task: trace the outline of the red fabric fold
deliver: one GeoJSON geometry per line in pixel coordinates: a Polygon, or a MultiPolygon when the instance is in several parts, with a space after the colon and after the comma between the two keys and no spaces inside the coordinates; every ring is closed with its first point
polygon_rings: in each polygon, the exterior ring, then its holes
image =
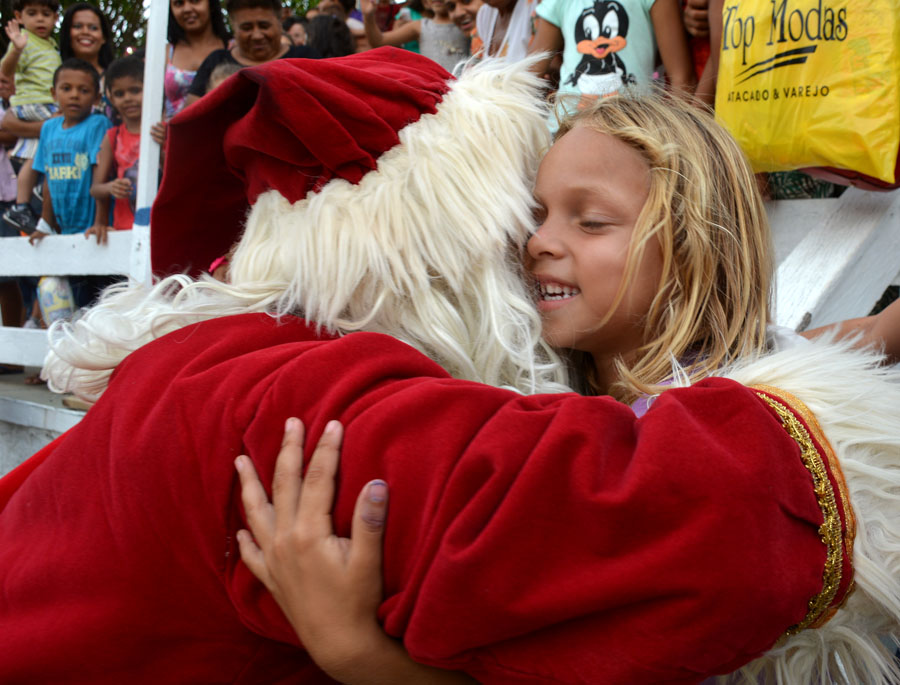
{"type": "Polygon", "coordinates": [[[439,666],[461,668],[485,683],[691,683],[754,658],[806,614],[808,599],[821,589],[824,551],[817,532],[822,516],[796,444],[752,391],[726,379],[707,379],[692,388],[667,390],[641,419],[611,397],[531,396],[457,380],[411,347],[384,335],[363,332],[327,340],[298,319],[247,315],[207,321],[175,332],[137,350],[121,364],[109,388],[83,421],[42,454],[42,465],[16,482],[0,517],[0,682],[41,682],[144,683],[175,682],[317,682],[322,680],[274,602],[239,559],[235,533],[244,524],[233,458],[248,453],[265,483],[270,483],[286,417],[296,415],[306,424],[308,455],[329,419],[346,424],[334,516],[338,533],[347,536],[357,492],[371,478],[385,478],[392,489],[385,543],[385,600],[379,612],[389,633],[402,636],[413,657],[439,666]]]}

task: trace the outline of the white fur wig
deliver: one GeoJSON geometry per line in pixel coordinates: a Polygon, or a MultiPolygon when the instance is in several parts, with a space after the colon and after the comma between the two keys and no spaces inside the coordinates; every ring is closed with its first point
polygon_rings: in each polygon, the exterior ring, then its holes
{"type": "Polygon", "coordinates": [[[229,286],[202,276],[198,281],[182,275],[166,278],[149,290],[133,285],[113,291],[76,323],[56,325],[51,331],[51,348],[44,371],[52,389],[95,399],[103,392],[113,369],[127,354],[155,338],[186,325],[209,318],[247,312],[301,315],[338,335],[360,330],[385,332],[417,348],[458,377],[529,392],[565,390],[565,375],[552,352],[540,340],[540,321],[521,270],[521,254],[532,229],[531,192],[538,164],[549,143],[540,80],[528,72],[530,61],[511,66],[488,61],[469,70],[453,83],[434,114],[425,114],[399,131],[400,143],[379,157],[377,170],[367,173],[357,185],[338,178],[293,204],[273,189],[258,196],[232,260],[229,286]]]}
{"type": "Polygon", "coordinates": [[[900,683],[900,670],[892,652],[900,635],[900,366],[883,367],[875,354],[851,349],[851,343],[834,344],[828,339],[821,339],[724,370],[720,374],[747,385],[771,385],[795,395],[811,410],[836,453],[844,475],[858,528],[852,554],[856,586],[842,607],[823,627],[800,631],[724,681],[789,685],[845,683],[849,685],[900,683]]]}

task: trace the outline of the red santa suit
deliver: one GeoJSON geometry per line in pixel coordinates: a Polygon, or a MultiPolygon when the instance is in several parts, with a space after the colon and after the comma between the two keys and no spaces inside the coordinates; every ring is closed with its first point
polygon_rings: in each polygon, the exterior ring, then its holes
{"type": "Polygon", "coordinates": [[[170,334],[130,355],[118,368],[107,391],[83,421],[17,474],[2,482],[0,620],[2,682],[248,682],[314,682],[320,679],[277,607],[240,560],[234,534],[244,523],[233,459],[242,452],[251,456],[264,482],[270,482],[284,419],[300,416],[314,440],[332,417],[347,425],[335,518],[338,531],[346,535],[357,490],[375,476],[390,482],[392,498],[385,545],[385,599],[380,612],[387,631],[403,637],[414,659],[465,670],[483,682],[684,683],[731,670],[766,651],[788,628],[804,621],[810,600],[822,590],[826,549],[818,535],[822,512],[798,447],[775,412],[753,391],[723,378],[665,393],[642,420],[611,398],[588,398],[570,394],[530,396],[453,379],[417,351],[385,335],[358,333],[334,340],[318,336],[301,321],[249,315],[211,320],[170,334]]]}
{"type": "MultiPolygon", "coordinates": [[[[369,479],[384,478],[392,488],[385,543],[383,622],[415,659],[494,683],[689,683],[732,670],[762,655],[805,667],[795,645],[858,640],[871,617],[883,619],[864,640],[900,625],[896,456],[889,408],[900,391],[882,378],[858,397],[866,370],[827,348],[733,374],[664,393],[641,419],[614,399],[566,394],[527,395],[458,378],[478,374],[495,386],[524,379],[540,360],[511,372],[482,349],[496,319],[510,349],[534,312],[526,299],[514,307],[520,326],[511,329],[485,293],[524,287],[512,267],[495,268],[527,234],[521,217],[546,129],[535,95],[540,83],[519,65],[479,65],[482,87],[473,91],[418,55],[387,49],[330,61],[283,60],[245,70],[172,121],[166,173],[153,216],[153,259],[158,272],[205,265],[237,241],[248,203],[254,203],[236,253],[232,287],[171,277],[148,293],[128,288],[57,334],[47,365],[53,384],[103,396],[79,424],[0,482],[0,682],[263,683],[323,681],[276,605],[240,559],[234,534],[246,526],[233,460],[240,453],[250,455],[264,483],[270,483],[285,418],[302,418],[312,447],[329,419],[346,425],[334,517],[338,533],[347,535],[356,494],[369,479]],[[475,161],[465,181],[501,189],[489,202],[474,202],[430,155],[475,161]],[[473,361],[453,366],[455,379],[431,358],[453,359],[437,331],[446,320],[472,337],[458,342],[473,361]],[[297,290],[301,309],[322,326],[265,313],[297,290]],[[195,208],[197,178],[223,193],[207,214],[195,208]],[[457,315],[410,324],[429,296],[457,315]],[[764,381],[803,396],[825,428],[797,400],[777,390],[748,387],[764,381]],[[247,302],[257,302],[258,312],[223,316],[247,302]],[[349,288],[353,295],[332,306],[328,294],[349,288]],[[412,205],[406,213],[384,206],[399,197],[412,205]],[[482,263],[509,279],[488,282],[482,263]],[[375,272],[398,280],[380,291],[375,272]],[[854,510],[865,523],[854,541],[854,510]],[[874,418],[855,433],[860,412],[874,418]],[[510,130],[526,151],[506,143],[510,130]]],[[[840,668],[877,675],[890,671],[890,654],[860,668],[844,649],[840,668]]]]}

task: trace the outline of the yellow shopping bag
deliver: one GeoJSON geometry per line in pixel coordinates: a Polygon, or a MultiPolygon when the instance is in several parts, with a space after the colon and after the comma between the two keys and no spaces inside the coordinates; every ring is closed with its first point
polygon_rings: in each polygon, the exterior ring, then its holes
{"type": "Polygon", "coordinates": [[[895,176],[900,144],[900,0],[725,0],[716,105],[717,116],[738,140],[757,171],[774,171],[823,166],[851,170],[890,183],[900,182],[895,176]]]}

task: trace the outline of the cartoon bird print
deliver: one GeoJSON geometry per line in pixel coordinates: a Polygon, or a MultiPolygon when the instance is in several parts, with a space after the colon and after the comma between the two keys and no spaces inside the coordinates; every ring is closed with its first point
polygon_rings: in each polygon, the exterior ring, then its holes
{"type": "Polygon", "coordinates": [[[569,78],[566,83],[576,87],[584,75],[600,82],[589,85],[583,80],[580,89],[582,93],[594,93],[615,92],[622,83],[634,83],[634,76],[628,74],[625,65],[616,53],[622,50],[627,44],[626,37],[629,24],[628,15],[620,2],[609,0],[597,0],[591,7],[584,10],[576,23],[574,36],[577,50],[583,57],[569,78]]]}

